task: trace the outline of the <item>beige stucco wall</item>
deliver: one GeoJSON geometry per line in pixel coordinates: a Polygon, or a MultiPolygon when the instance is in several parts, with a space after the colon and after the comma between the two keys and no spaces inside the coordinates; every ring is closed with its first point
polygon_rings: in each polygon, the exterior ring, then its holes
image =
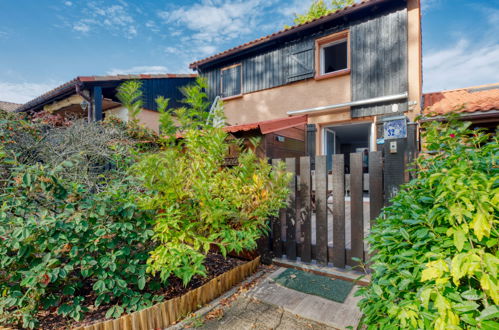
{"type": "MultiPolygon", "coordinates": [[[[152,130],[158,133],[159,131],[159,113],[151,110],[142,109],[136,118],[139,120],[139,123],[152,130]]],[[[106,111],[106,114],[114,116],[126,122],[129,119],[128,114],[128,110],[124,107],[117,107],[119,108],[114,108],[106,111]]]]}
{"type": "Polygon", "coordinates": [[[265,90],[247,94],[235,99],[224,100],[224,111],[229,124],[234,125],[250,123],[254,122],[288,117],[287,112],[290,111],[329,105],[338,103],[349,102],[351,99],[350,84],[350,75],[321,80],[310,79],[265,90]]]}
{"type": "Polygon", "coordinates": [[[159,133],[159,113],[154,111],[143,109],[142,110],[137,117],[138,118],[140,123],[158,133],[159,133]]]}
{"type": "Polygon", "coordinates": [[[105,111],[107,117],[108,116],[112,116],[118,118],[123,121],[128,121],[128,110],[124,107],[120,106],[120,107],[115,108],[105,111]]]}
{"type": "Polygon", "coordinates": [[[421,28],[421,15],[420,0],[408,0],[408,67],[409,97],[409,102],[417,102],[417,104],[411,108],[407,115],[412,122],[414,118],[421,113],[422,79],[422,51],[421,28]]]}

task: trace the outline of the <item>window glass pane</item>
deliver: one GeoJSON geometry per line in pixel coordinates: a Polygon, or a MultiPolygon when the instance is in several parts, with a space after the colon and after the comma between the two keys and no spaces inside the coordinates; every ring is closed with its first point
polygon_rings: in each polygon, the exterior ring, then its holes
{"type": "Polygon", "coordinates": [[[322,47],[323,57],[323,63],[324,65],[323,72],[325,74],[343,69],[347,69],[347,41],[345,40],[338,43],[331,45],[322,47]]]}
{"type": "Polygon", "coordinates": [[[239,65],[222,71],[222,97],[227,97],[241,94],[241,66],[239,65]]]}

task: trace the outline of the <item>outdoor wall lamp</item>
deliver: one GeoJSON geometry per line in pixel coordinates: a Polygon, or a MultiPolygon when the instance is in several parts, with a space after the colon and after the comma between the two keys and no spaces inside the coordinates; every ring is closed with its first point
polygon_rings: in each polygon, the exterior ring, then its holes
{"type": "Polygon", "coordinates": [[[81,108],[85,111],[88,107],[89,106],[89,102],[85,100],[83,100],[80,104],[81,108]]]}

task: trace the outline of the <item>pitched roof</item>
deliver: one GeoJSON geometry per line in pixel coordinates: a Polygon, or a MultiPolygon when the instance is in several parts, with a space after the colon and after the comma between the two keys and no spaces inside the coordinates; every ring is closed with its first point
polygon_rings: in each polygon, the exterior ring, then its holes
{"type": "Polygon", "coordinates": [[[224,127],[224,130],[229,133],[233,133],[258,129],[260,130],[262,134],[266,134],[308,123],[307,122],[307,115],[303,115],[301,116],[296,116],[264,121],[257,122],[239,125],[228,126],[224,127]]]}
{"type": "Polygon", "coordinates": [[[15,103],[11,102],[4,101],[0,101],[0,110],[3,110],[8,112],[12,112],[19,108],[22,104],[15,103]]]}
{"type": "Polygon", "coordinates": [[[251,41],[203,59],[192,63],[188,66],[193,70],[201,65],[226,57],[247,49],[263,44],[267,42],[293,34],[316,26],[335,19],[363,8],[384,2],[387,2],[391,0],[363,0],[353,4],[337,11],[312,20],[308,22],[292,26],[271,34],[251,41]]]}
{"type": "Polygon", "coordinates": [[[424,108],[423,113],[430,116],[443,115],[451,112],[462,113],[484,112],[494,110],[499,110],[499,83],[458,89],[424,94],[424,108]]]}
{"type": "Polygon", "coordinates": [[[53,97],[74,89],[76,84],[79,84],[87,82],[112,81],[130,80],[137,79],[149,79],[172,78],[193,78],[197,77],[197,74],[130,74],[128,75],[119,75],[97,76],[79,76],[47,92],[27,102],[16,110],[18,112],[22,112],[32,108],[37,105],[46,101],[53,97]]]}

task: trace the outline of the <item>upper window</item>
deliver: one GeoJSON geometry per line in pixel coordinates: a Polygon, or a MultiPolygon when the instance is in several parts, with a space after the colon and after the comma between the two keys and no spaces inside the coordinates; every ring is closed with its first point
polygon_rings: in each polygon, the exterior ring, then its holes
{"type": "Polygon", "coordinates": [[[240,95],[242,92],[242,75],[241,64],[237,64],[232,66],[221,69],[221,84],[222,98],[240,95]]]}
{"type": "Polygon", "coordinates": [[[338,33],[316,40],[316,50],[317,54],[316,59],[316,73],[317,77],[324,77],[335,76],[339,74],[345,74],[349,72],[349,48],[348,31],[338,33]]]}

